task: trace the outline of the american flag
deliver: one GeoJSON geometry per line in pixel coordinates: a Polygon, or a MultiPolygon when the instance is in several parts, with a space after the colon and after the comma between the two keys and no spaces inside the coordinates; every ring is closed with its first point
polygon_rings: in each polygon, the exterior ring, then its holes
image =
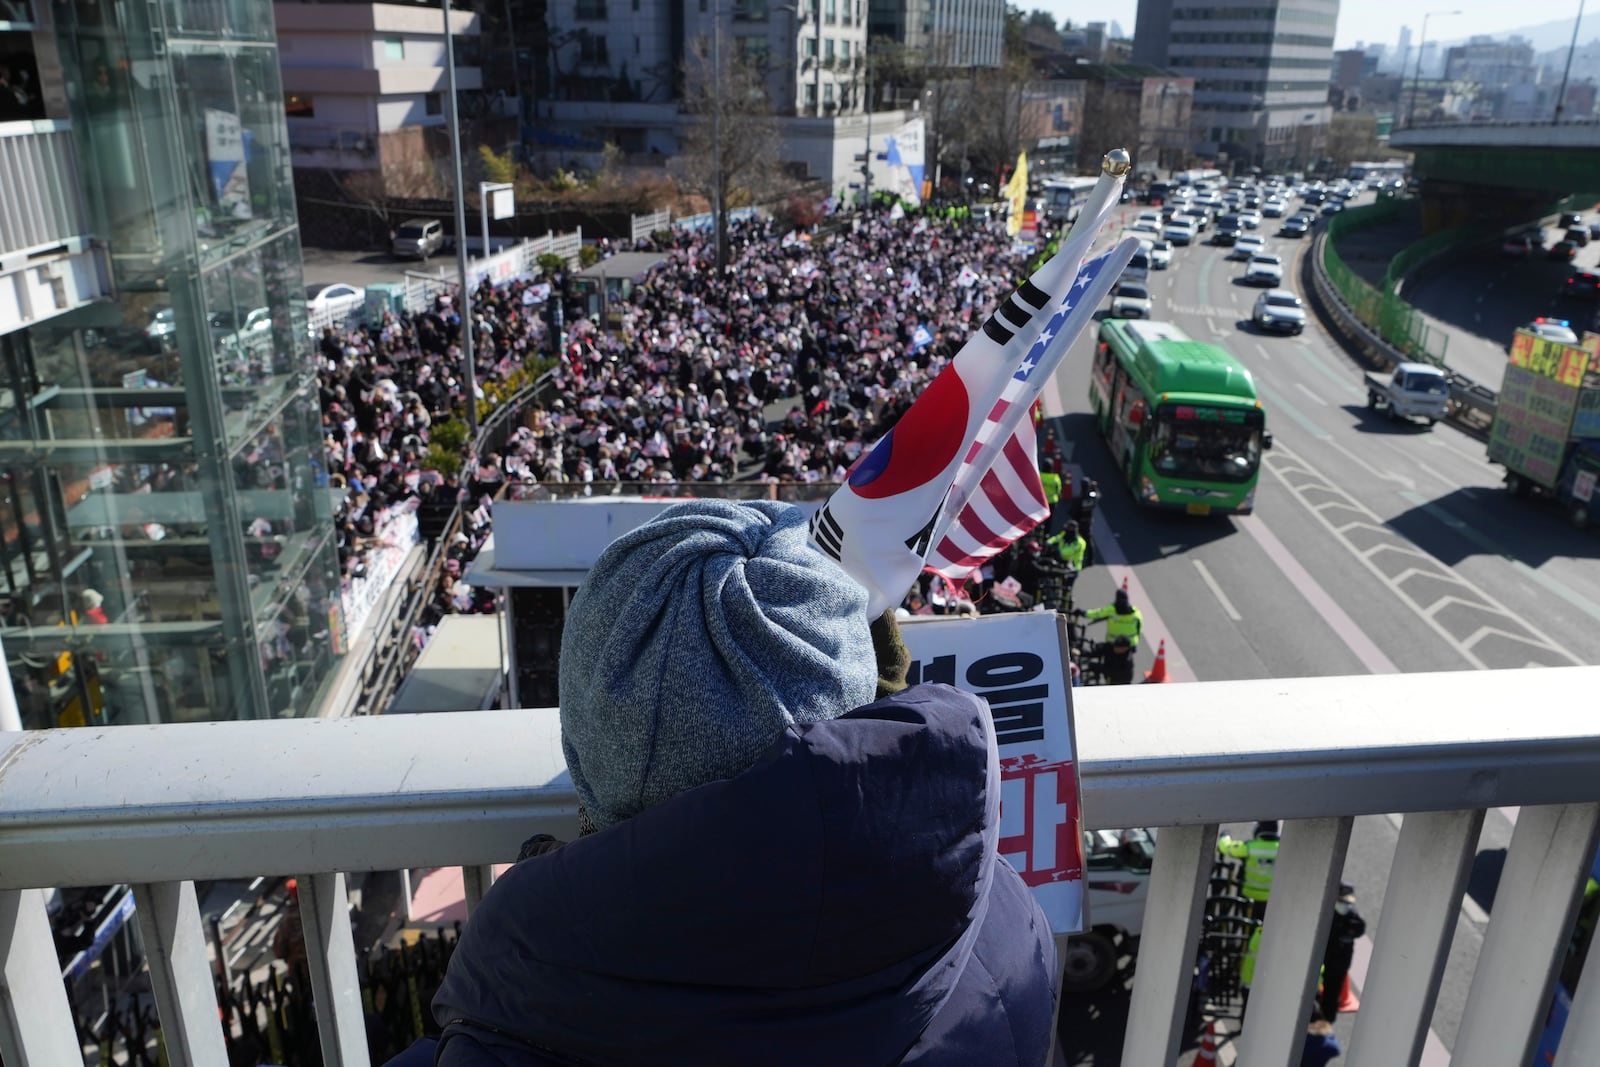
{"type": "Polygon", "coordinates": [[[1050,516],[1037,466],[1034,425],[1026,415],[1067,349],[1089,323],[1109,283],[1114,282],[1128,258],[1116,248],[1083,262],[1062,304],[1017,367],[1002,399],[995,405],[977,439],[970,446],[956,475],[945,511],[954,517],[936,537],[926,567],[952,580],[964,578],[1050,516]],[[1120,260],[1107,282],[1096,284],[1114,256],[1120,260]]]}

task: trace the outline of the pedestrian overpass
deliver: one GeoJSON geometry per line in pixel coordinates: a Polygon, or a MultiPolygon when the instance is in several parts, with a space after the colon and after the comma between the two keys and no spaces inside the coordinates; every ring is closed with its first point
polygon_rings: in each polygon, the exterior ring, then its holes
{"type": "Polygon", "coordinates": [[[1494,218],[1512,226],[1555,212],[1569,196],[1577,203],[1600,203],[1600,121],[1464,123],[1415,126],[1393,132],[1389,146],[1414,153],[1413,175],[1419,183],[1425,227],[1431,231],[1494,218]]]}

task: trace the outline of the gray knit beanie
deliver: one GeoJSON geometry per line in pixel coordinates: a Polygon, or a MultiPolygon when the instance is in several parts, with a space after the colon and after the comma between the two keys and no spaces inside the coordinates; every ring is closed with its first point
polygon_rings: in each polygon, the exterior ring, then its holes
{"type": "Polygon", "coordinates": [[[695,786],[735,776],[753,765],[790,724],[829,720],[873,701],[878,672],[866,613],[867,591],[809,542],[805,513],[788,504],[704,499],[678,504],[612,543],[599,558],[569,607],[561,645],[559,695],[564,752],[580,802],[592,825],[601,830],[695,786]]]}

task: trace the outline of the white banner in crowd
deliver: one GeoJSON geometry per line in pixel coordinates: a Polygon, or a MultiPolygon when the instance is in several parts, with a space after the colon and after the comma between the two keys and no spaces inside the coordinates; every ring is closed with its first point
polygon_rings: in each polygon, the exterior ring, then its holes
{"type": "Polygon", "coordinates": [[[908,682],[942,682],[983,697],[990,703],[1000,758],[1002,786],[999,849],[1031,889],[1057,936],[1082,931],[1086,926],[1081,810],[1064,620],[1055,613],[1036,612],[973,617],[919,617],[901,620],[901,632],[912,658],[908,682]]]}

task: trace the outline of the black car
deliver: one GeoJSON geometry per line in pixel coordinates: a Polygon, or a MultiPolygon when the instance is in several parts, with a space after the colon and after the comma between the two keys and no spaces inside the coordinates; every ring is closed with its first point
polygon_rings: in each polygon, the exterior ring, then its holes
{"type": "Polygon", "coordinates": [[[1600,274],[1590,271],[1580,270],[1572,273],[1566,280],[1561,291],[1565,295],[1591,299],[1600,299],[1600,274]]]}
{"type": "Polygon", "coordinates": [[[1546,254],[1548,259],[1570,262],[1576,255],[1576,246],[1572,241],[1562,240],[1557,242],[1549,248],[1546,254]]]}
{"type": "Polygon", "coordinates": [[[1564,239],[1572,243],[1578,247],[1586,247],[1590,240],[1590,236],[1586,227],[1576,226],[1567,229],[1564,235],[1564,239]]]}
{"type": "Polygon", "coordinates": [[[1305,237],[1311,228],[1306,219],[1300,216],[1296,216],[1285,220],[1278,232],[1280,236],[1291,237],[1305,237]]]}

